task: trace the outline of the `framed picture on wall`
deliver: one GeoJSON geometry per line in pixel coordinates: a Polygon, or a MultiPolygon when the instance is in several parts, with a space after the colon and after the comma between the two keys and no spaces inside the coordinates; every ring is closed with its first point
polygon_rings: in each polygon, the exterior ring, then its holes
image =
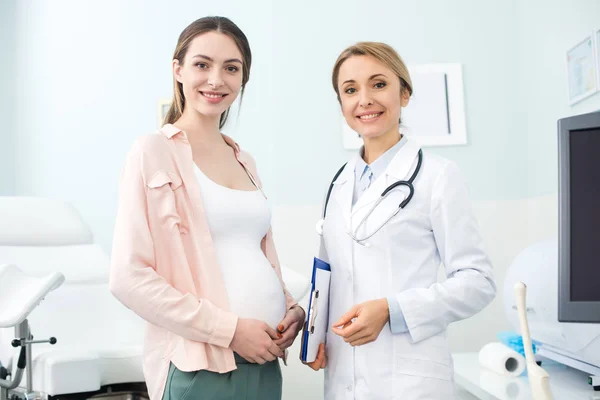
{"type": "MultiPolygon", "coordinates": [[[[449,63],[439,63],[441,64],[407,65],[413,85],[413,93],[407,107],[402,109],[401,117],[402,121],[400,129],[403,134],[418,141],[421,146],[446,146],[467,144],[467,139],[462,68],[461,64],[449,63]]],[[[342,117],[342,130],[344,149],[358,149],[363,144],[360,136],[350,128],[342,117]]]]}
{"type": "Polygon", "coordinates": [[[600,90],[600,29],[596,29],[594,37],[595,37],[595,51],[596,69],[597,83],[596,81],[597,89],[599,92],[600,90]]]}
{"type": "Polygon", "coordinates": [[[159,128],[163,126],[166,115],[171,105],[172,100],[170,99],[163,99],[159,101],[158,108],[158,124],[159,128]]]}
{"type": "Polygon", "coordinates": [[[568,97],[569,104],[572,105],[590,96],[596,92],[598,88],[598,84],[596,56],[596,47],[594,38],[595,34],[589,35],[567,51],[566,55],[567,71],[568,97]]]}

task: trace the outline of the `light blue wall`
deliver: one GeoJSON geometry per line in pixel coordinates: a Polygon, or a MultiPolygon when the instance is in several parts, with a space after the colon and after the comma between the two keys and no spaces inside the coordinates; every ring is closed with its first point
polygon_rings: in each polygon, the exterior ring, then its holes
{"type": "Polygon", "coordinates": [[[282,2],[272,0],[213,2],[182,0],[175,3],[115,0],[82,2],[75,0],[45,1],[22,0],[17,3],[17,53],[15,73],[19,88],[15,112],[15,193],[60,198],[73,203],[91,225],[97,240],[109,252],[116,209],[118,179],[124,158],[135,137],[156,130],[158,100],[171,95],[170,62],[178,34],[192,19],[213,14],[228,16],[246,32],[253,50],[253,70],[239,118],[225,130],[255,156],[268,194],[274,205],[319,205],[333,172],[352,154],[342,148],[338,106],[330,81],[331,68],[340,50],[358,40],[387,41],[399,51],[407,63],[456,62],[463,64],[468,140],[467,146],[427,149],[457,161],[468,179],[474,200],[517,199],[555,191],[556,119],[599,102],[598,96],[573,108],[567,107],[563,52],[585,32],[600,27],[599,1],[589,0],[565,2],[479,0],[383,1],[368,7],[359,0],[282,2]]]}
{"type": "Polygon", "coordinates": [[[526,154],[521,171],[526,173],[528,184],[521,196],[530,197],[557,192],[558,179],[557,134],[557,119],[600,110],[600,92],[572,106],[568,104],[566,73],[566,51],[582,40],[595,29],[600,29],[600,0],[578,0],[570,3],[560,0],[527,0],[519,3],[520,28],[521,32],[519,62],[524,90],[518,90],[521,112],[524,116],[524,122],[519,134],[522,139],[517,142],[526,147],[526,154]]]}
{"type": "Polygon", "coordinates": [[[341,8],[337,2],[320,2],[317,8],[298,3],[294,6],[279,4],[277,11],[277,30],[280,34],[274,46],[279,50],[277,61],[282,63],[273,79],[281,83],[276,98],[286,106],[278,108],[277,122],[275,164],[277,168],[277,199],[284,204],[319,203],[334,172],[355,152],[343,150],[341,138],[340,111],[331,83],[331,69],[339,53],[347,46],[362,40],[384,41],[394,46],[407,64],[454,62],[463,64],[468,140],[467,146],[427,149],[432,152],[451,158],[459,164],[469,181],[474,199],[494,199],[517,198],[524,192],[525,182],[512,182],[519,165],[505,162],[507,153],[522,158],[523,149],[513,146],[520,136],[521,118],[515,116],[520,109],[520,103],[509,100],[515,92],[509,83],[519,79],[517,56],[518,33],[515,1],[479,1],[475,0],[447,1],[391,1],[367,8],[360,0],[347,0],[341,8]]]}
{"type": "Polygon", "coordinates": [[[0,130],[0,195],[9,195],[13,194],[14,188],[15,167],[14,154],[14,143],[15,83],[14,79],[15,69],[14,61],[16,54],[15,21],[16,11],[16,0],[4,0],[0,2],[0,122],[2,127],[0,130]]]}
{"type": "Polygon", "coordinates": [[[596,0],[554,1],[430,1],[425,2],[397,1],[387,7],[361,9],[361,2],[349,0],[343,9],[323,2],[317,15],[311,7],[299,6],[292,11],[288,5],[280,5],[278,27],[281,32],[276,45],[286,66],[275,79],[282,81],[294,70],[296,84],[280,85],[278,96],[287,106],[285,111],[287,123],[283,123],[275,137],[278,149],[289,148],[293,151],[276,153],[274,163],[277,167],[277,199],[284,204],[318,203],[333,174],[354,152],[342,149],[339,123],[334,117],[339,110],[330,81],[331,68],[337,55],[346,46],[358,40],[379,40],[394,45],[407,63],[458,62],[463,65],[468,141],[466,146],[427,148],[432,152],[452,159],[458,163],[468,179],[474,200],[510,200],[555,193],[557,189],[556,123],[559,118],[600,109],[600,93],[573,106],[568,105],[566,91],[565,51],[595,29],[600,29],[600,2],[596,0]],[[303,177],[291,179],[289,171],[302,170],[303,177]],[[299,60],[304,67],[302,72],[295,66],[299,60]],[[313,162],[306,163],[307,154],[314,154],[310,158],[313,162]]]}
{"type": "Polygon", "coordinates": [[[265,124],[275,102],[271,87],[276,83],[269,79],[272,53],[270,45],[273,35],[268,22],[273,20],[270,1],[264,6],[244,1],[200,3],[195,1],[180,1],[176,3],[116,0],[83,2],[76,0],[44,1],[23,0],[18,2],[18,45],[20,49],[17,62],[20,98],[17,108],[16,162],[18,166],[16,188],[17,194],[64,199],[76,207],[90,225],[97,240],[106,251],[110,251],[117,204],[117,185],[126,154],[136,137],[156,131],[158,124],[158,101],[172,94],[171,59],[180,31],[197,17],[215,14],[229,16],[245,31],[251,42],[254,55],[252,78],[242,109],[239,121],[233,120],[227,132],[232,134],[256,157],[264,179],[272,182],[272,124],[265,124]]]}

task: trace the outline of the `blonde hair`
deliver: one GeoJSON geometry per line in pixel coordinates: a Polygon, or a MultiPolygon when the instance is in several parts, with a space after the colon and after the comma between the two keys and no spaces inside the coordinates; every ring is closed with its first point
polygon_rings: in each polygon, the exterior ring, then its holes
{"type": "MultiPolygon", "coordinates": [[[[192,23],[182,31],[179,37],[173,57],[173,59],[177,59],[182,66],[189,47],[193,39],[202,34],[213,31],[225,34],[233,39],[241,53],[243,61],[242,70],[242,83],[240,97],[240,104],[243,97],[245,86],[249,79],[252,57],[248,41],[245,35],[239,28],[239,27],[226,17],[212,16],[198,19],[192,23]]],[[[164,124],[171,124],[177,121],[183,113],[185,105],[185,98],[182,84],[173,76],[173,100],[164,120],[164,124]]],[[[219,130],[225,125],[229,112],[229,108],[221,114],[219,124],[219,130]]]]}
{"type": "Polygon", "coordinates": [[[401,93],[406,89],[411,96],[413,92],[412,82],[407,68],[402,59],[392,47],[384,43],[378,42],[359,42],[345,49],[339,56],[334,65],[332,76],[332,83],[338,100],[341,104],[341,101],[338,84],[339,71],[343,63],[350,58],[354,56],[371,56],[393,71],[400,80],[401,93]]]}

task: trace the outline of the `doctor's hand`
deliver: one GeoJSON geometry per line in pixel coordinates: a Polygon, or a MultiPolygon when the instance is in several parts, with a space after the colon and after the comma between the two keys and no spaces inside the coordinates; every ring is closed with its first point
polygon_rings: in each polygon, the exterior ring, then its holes
{"type": "Polygon", "coordinates": [[[296,305],[287,311],[282,321],[278,325],[277,329],[278,337],[275,341],[275,344],[279,346],[282,351],[288,348],[292,345],[300,330],[302,329],[305,318],[305,312],[301,307],[296,305]]]}
{"type": "Polygon", "coordinates": [[[354,306],[339,319],[332,327],[332,332],[342,337],[345,342],[353,346],[360,346],[375,341],[378,337],[381,331],[389,319],[389,306],[386,298],[382,299],[368,301],[354,306]]]}
{"type": "Polygon", "coordinates": [[[317,371],[321,369],[326,367],[327,361],[326,353],[325,348],[325,344],[321,343],[319,346],[317,354],[315,361],[308,363],[306,363],[302,362],[307,365],[314,370],[317,371]]]}
{"type": "Polygon", "coordinates": [[[283,355],[283,351],[274,343],[274,339],[278,338],[278,333],[267,324],[262,321],[251,319],[239,318],[236,327],[234,335],[230,345],[231,349],[245,359],[252,363],[263,364],[269,361],[272,361],[283,355]]]}

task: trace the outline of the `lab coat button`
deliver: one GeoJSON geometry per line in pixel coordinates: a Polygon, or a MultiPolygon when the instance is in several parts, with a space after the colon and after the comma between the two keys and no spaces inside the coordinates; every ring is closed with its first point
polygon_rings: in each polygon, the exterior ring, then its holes
{"type": "Polygon", "coordinates": [[[352,385],[348,385],[347,387],[347,391],[350,391],[348,392],[352,391],[352,385]]]}

